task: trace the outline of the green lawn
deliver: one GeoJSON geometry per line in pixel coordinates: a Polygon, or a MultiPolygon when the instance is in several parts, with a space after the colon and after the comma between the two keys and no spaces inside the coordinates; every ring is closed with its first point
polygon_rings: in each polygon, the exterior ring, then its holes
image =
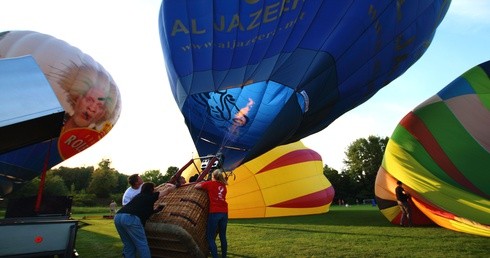
{"type": "MultiPolygon", "coordinates": [[[[490,252],[490,238],[461,233],[438,227],[423,227],[403,228],[390,224],[386,218],[379,212],[378,208],[367,205],[345,207],[333,206],[327,214],[261,219],[235,219],[229,221],[228,232],[228,246],[229,257],[447,257],[487,257],[490,252]]],[[[74,209],[73,217],[79,219],[81,227],[77,232],[76,248],[81,257],[121,257],[122,244],[119,239],[111,219],[101,219],[102,215],[107,213],[107,208],[95,210],[74,209]],[[82,216],[93,216],[86,219],[82,216]]]]}

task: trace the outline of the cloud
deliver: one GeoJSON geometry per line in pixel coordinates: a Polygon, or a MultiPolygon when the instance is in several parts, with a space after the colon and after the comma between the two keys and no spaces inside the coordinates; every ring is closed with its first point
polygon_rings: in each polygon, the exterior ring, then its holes
{"type": "Polygon", "coordinates": [[[452,0],[450,8],[448,12],[455,16],[453,18],[459,22],[472,23],[478,23],[484,25],[490,24],[490,1],[486,0],[470,0],[472,1],[464,0],[452,0]]]}

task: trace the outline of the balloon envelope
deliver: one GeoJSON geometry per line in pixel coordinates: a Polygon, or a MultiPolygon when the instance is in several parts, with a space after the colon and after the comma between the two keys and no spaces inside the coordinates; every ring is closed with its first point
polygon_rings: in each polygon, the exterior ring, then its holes
{"type": "MultiPolygon", "coordinates": [[[[314,151],[305,147],[301,141],[277,147],[262,155],[236,168],[228,178],[227,197],[230,218],[256,218],[290,216],[327,213],[331,204],[335,193],[333,186],[323,174],[323,163],[320,155],[314,151]]],[[[182,176],[188,179],[198,171],[191,165],[187,170],[183,171],[182,176]]]]}
{"type": "Polygon", "coordinates": [[[367,100],[380,89],[403,73],[425,53],[451,2],[441,0],[425,1],[273,1],[164,0],[161,5],[160,24],[161,41],[172,91],[200,156],[219,153],[225,154],[224,169],[232,169],[258,156],[279,145],[294,142],[323,129],[344,113],[367,100]]]}
{"type": "MultiPolygon", "coordinates": [[[[110,74],[98,63],[91,57],[65,42],[48,35],[32,31],[8,31],[0,33],[0,58],[5,59],[31,56],[36,62],[47,80],[66,115],[62,120],[60,133],[46,140],[40,140],[27,145],[19,144],[17,148],[0,153],[0,168],[2,172],[2,180],[21,183],[40,175],[43,170],[50,168],[86,149],[97,142],[109,132],[119,118],[121,103],[119,91],[110,74]]],[[[30,127],[18,133],[28,135],[44,128],[48,124],[40,124],[39,127],[30,127]]],[[[33,102],[39,102],[37,108],[41,111],[43,107],[41,96],[32,95],[33,102]]]]}
{"type": "MultiPolygon", "coordinates": [[[[421,104],[403,118],[396,128],[388,144],[380,171],[400,180],[411,194],[414,205],[436,224],[449,229],[477,235],[490,236],[490,176],[488,172],[490,165],[490,99],[490,62],[486,62],[472,68],[449,84],[438,93],[421,104]]],[[[379,191],[382,187],[377,178],[376,191],[377,197],[383,198],[379,191]]],[[[377,176],[382,177],[382,173],[377,176]]]]}
{"type": "Polygon", "coordinates": [[[323,163],[319,154],[299,142],[289,144],[277,147],[247,163],[243,164],[233,171],[234,176],[229,179],[227,199],[229,206],[229,218],[250,218],[304,215],[326,213],[331,205],[335,192],[333,187],[323,173],[323,163]]]}

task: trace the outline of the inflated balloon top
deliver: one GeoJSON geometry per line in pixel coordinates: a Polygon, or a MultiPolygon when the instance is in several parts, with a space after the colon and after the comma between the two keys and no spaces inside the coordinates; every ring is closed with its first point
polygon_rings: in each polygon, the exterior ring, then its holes
{"type": "MultiPolygon", "coordinates": [[[[413,210],[420,211],[434,223],[452,230],[490,237],[490,90],[490,60],[472,68],[456,79],[434,96],[423,102],[401,120],[388,142],[382,165],[378,172],[375,189],[380,209],[389,220],[396,221],[400,218],[394,192],[397,180],[402,181],[405,188],[411,195],[413,210]]],[[[424,224],[425,220],[417,221],[413,224],[424,224]]]]}
{"type": "MultiPolygon", "coordinates": [[[[32,31],[7,31],[0,33],[0,60],[20,58],[26,56],[34,58],[48,82],[65,113],[64,121],[61,121],[61,132],[53,139],[35,142],[25,146],[21,146],[0,154],[0,166],[10,180],[20,182],[32,179],[37,176],[46,168],[50,168],[86,149],[98,141],[108,133],[119,118],[121,106],[120,92],[110,74],[98,63],[92,58],[75,47],[63,41],[48,35],[32,31]]],[[[29,128],[20,132],[28,134],[32,132],[43,130],[44,124],[37,128],[29,128]]],[[[32,102],[36,102],[34,94],[32,102]]],[[[19,70],[24,69],[20,65],[19,70]]],[[[39,109],[43,108],[39,105],[39,109]]]]}
{"type": "Polygon", "coordinates": [[[450,1],[437,0],[427,1],[378,1],[370,0],[356,1],[242,0],[238,1],[202,0],[164,0],[161,5],[160,22],[161,41],[172,91],[200,155],[223,153],[225,158],[225,168],[231,169],[279,145],[293,142],[322,130],[344,113],[367,100],[380,89],[403,73],[422,56],[429,46],[437,28],[449,8],[450,1]]]}

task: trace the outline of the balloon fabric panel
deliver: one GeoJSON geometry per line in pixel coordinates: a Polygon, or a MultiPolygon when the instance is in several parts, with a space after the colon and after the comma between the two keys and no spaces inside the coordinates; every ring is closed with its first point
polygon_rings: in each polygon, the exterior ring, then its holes
{"type": "Polygon", "coordinates": [[[437,96],[441,98],[442,100],[446,100],[454,97],[463,95],[468,94],[475,94],[475,92],[467,80],[461,77],[458,77],[448,85],[450,87],[446,87],[439,92],[438,92],[437,96]],[[453,86],[456,85],[458,86],[453,86]]]}
{"type": "MultiPolygon", "coordinates": [[[[200,155],[221,153],[225,156],[224,167],[230,170],[280,145],[294,142],[322,130],[344,113],[367,100],[380,89],[402,74],[423,55],[430,43],[438,26],[446,14],[450,1],[437,0],[429,1],[277,1],[246,1],[164,0],[161,5],[159,24],[161,41],[172,91],[200,155]],[[209,106],[197,104],[197,99],[226,92],[235,96],[230,103],[240,110],[248,106],[237,103],[238,97],[234,89],[241,89],[242,98],[254,101],[253,109],[261,108],[260,99],[253,88],[276,87],[275,84],[286,92],[284,100],[266,108],[273,110],[266,116],[258,115],[249,117],[247,123],[252,126],[235,131],[234,116],[228,116],[227,121],[207,121],[215,118],[205,114],[209,106]],[[237,132],[232,138],[229,134],[229,130],[237,132]],[[254,124],[256,119],[260,119],[260,127],[254,124]]],[[[276,93],[261,91],[264,95],[276,93]]]]}
{"type": "Polygon", "coordinates": [[[442,227],[456,231],[463,232],[470,232],[476,235],[490,237],[490,226],[478,223],[474,221],[469,221],[464,218],[455,216],[450,213],[442,211],[425,203],[418,202],[417,200],[414,200],[415,204],[433,221],[438,225],[442,227]]]}
{"type": "Polygon", "coordinates": [[[488,136],[488,130],[485,129],[490,127],[490,112],[482,103],[480,98],[474,94],[466,95],[448,100],[446,103],[448,107],[467,132],[474,138],[475,144],[479,144],[483,148],[486,153],[490,152],[490,140],[488,136]],[[466,115],[469,113],[473,114],[470,116],[466,115]]]}
{"type": "Polygon", "coordinates": [[[424,125],[428,133],[423,137],[419,137],[420,141],[428,151],[432,157],[445,171],[450,176],[461,185],[481,194],[484,194],[473,184],[479,182],[484,184],[485,180],[481,180],[486,175],[477,173],[473,174],[463,175],[461,171],[475,171],[479,169],[479,162],[490,162],[490,154],[481,148],[468,133],[455,118],[443,102],[439,102],[430,106],[426,109],[422,109],[414,111],[418,114],[423,121],[420,125],[424,125]],[[471,180],[471,177],[476,177],[477,181],[471,180]],[[445,128],[443,131],[437,128],[445,128]],[[451,123],[451,126],[446,126],[451,123]]]}
{"type": "MultiPolygon", "coordinates": [[[[450,184],[457,185],[455,181],[445,173],[433,159],[421,143],[417,139],[422,136],[426,136],[427,130],[417,130],[425,133],[413,133],[415,125],[412,124],[418,121],[410,116],[406,116],[400,123],[401,125],[406,120],[410,120],[410,125],[403,125],[405,126],[398,125],[388,143],[387,148],[398,158],[398,162],[404,161],[404,163],[412,167],[415,162],[418,166],[423,163],[426,170],[430,170],[435,177],[450,184]],[[407,159],[407,153],[411,154],[411,160],[407,159]],[[396,144],[397,148],[395,149],[392,145],[396,144]],[[410,128],[412,132],[406,131],[410,128]]],[[[395,177],[403,181],[400,177],[403,174],[399,174],[395,171],[391,171],[390,174],[395,177]]],[[[388,158],[384,158],[382,167],[388,167],[388,163],[392,161],[388,158]]],[[[415,167],[410,169],[416,171],[415,167]]]]}

